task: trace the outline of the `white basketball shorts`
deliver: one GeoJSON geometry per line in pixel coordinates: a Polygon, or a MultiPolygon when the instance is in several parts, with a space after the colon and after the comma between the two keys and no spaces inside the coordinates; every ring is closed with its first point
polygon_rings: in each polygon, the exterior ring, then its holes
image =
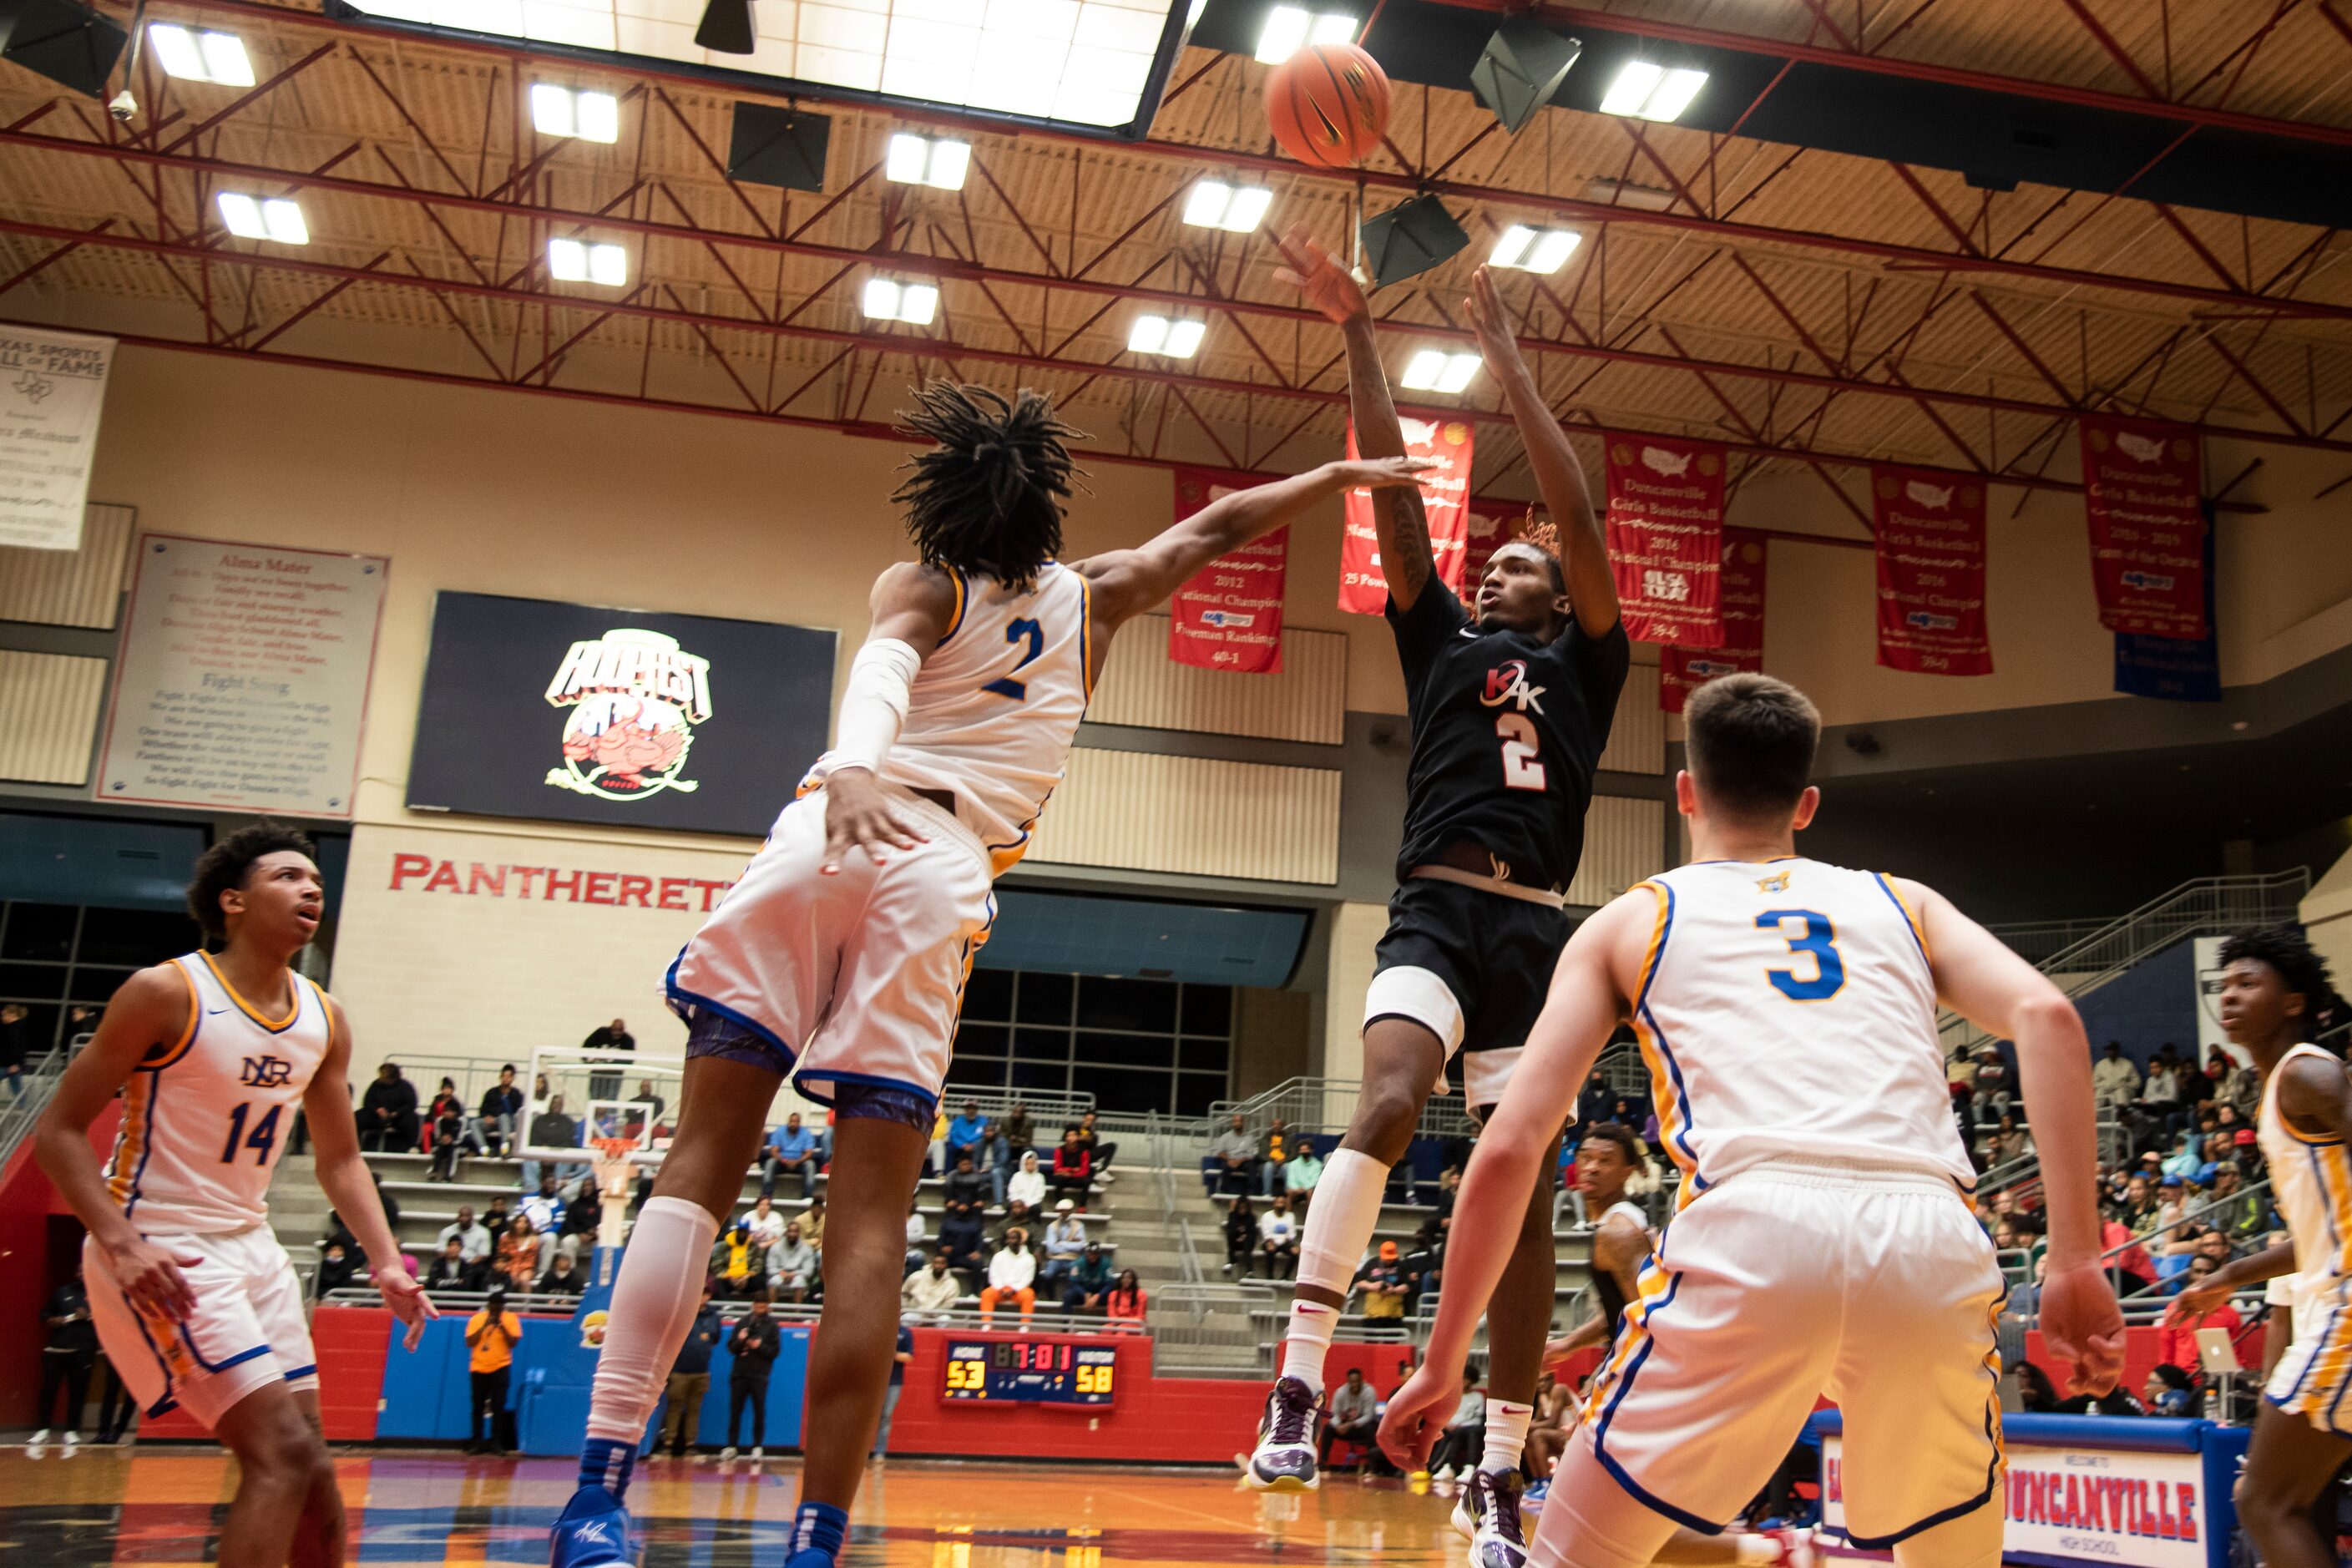
{"type": "Polygon", "coordinates": [[[2294,1309],[2294,1339],[2279,1359],[2264,1394],[2284,1413],[2299,1416],[2322,1431],[2352,1436],[2352,1311],[2340,1300],[2297,1300],[2294,1309]]]}
{"type": "Polygon", "coordinates": [[[923,798],[898,799],[899,810],[927,838],[910,849],[885,849],[878,865],[862,848],[847,851],[836,874],[824,875],[826,795],[818,790],[782,811],[768,840],[668,972],[670,1004],[682,1014],[704,1008],[747,1028],[772,1053],[769,1063],[812,1100],[830,1106],[840,1085],[862,1085],[910,1090],[936,1103],[944,1079],[966,980],[994,919],[988,855],[977,837],[948,811],[923,798]]]}
{"type": "Polygon", "coordinates": [[[1786,1161],[1739,1172],[1696,1199],[1674,1219],[1623,1315],[1615,1345],[1587,1394],[1580,1424],[1601,1466],[1637,1500],[1673,1522],[1717,1532],[1753,1499],[1789,1451],[1822,1394],[1842,1407],[1847,1529],[1855,1546],[1880,1551],[1992,1500],[2002,1468],[1995,1320],[2006,1292],[1990,1242],[1948,1177],[1837,1162],[1786,1161]]]}
{"type": "Polygon", "coordinates": [[[194,1310],[184,1323],[134,1308],[110,1269],[103,1251],[86,1239],[82,1259],[93,1321],[109,1359],[150,1416],[181,1406],[208,1427],[260,1385],[281,1381],[297,1392],[318,1387],[317,1366],[299,1281],[285,1251],[266,1226],[233,1233],[199,1235],[149,1233],[147,1240],[196,1264],[180,1268],[194,1297],[194,1310]]]}

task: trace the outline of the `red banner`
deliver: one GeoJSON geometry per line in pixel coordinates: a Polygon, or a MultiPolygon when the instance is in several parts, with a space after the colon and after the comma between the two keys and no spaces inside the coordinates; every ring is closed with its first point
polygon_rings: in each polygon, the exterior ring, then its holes
{"type": "Polygon", "coordinates": [[[1762,668],[1768,556],[1767,541],[1761,536],[1735,527],[1725,531],[1721,571],[1722,646],[1710,650],[1671,646],[1663,650],[1659,704],[1665,713],[1681,713],[1689,692],[1718,676],[1738,672],[1759,672],[1762,668]]]}
{"type": "MultiPolygon", "coordinates": [[[[1465,534],[1465,511],[1474,446],[1470,426],[1461,421],[1431,422],[1401,418],[1407,457],[1429,459],[1438,466],[1421,475],[1423,504],[1439,577],[1451,586],[1459,584],[1465,534]]],[[[1358,614],[1382,615],[1388,592],[1380,562],[1371,492],[1359,489],[1346,493],[1338,606],[1358,614]]],[[[1348,456],[1353,459],[1358,454],[1352,422],[1348,433],[1348,456]]]]}
{"type": "Polygon", "coordinates": [[[2201,468],[2199,444],[2189,432],[2162,422],[2107,416],[2084,416],[2081,421],[2082,463],[2095,590],[2102,625],[2114,631],[2181,639],[2200,639],[2210,634],[2205,610],[2205,521],[2201,506],[2201,468]]]}
{"type": "Polygon", "coordinates": [[[1956,676],[1985,675],[1992,671],[1985,610],[1986,518],[1984,488],[1979,482],[1946,472],[1875,464],[1871,468],[1876,536],[1878,664],[1899,670],[1956,676]]]}
{"type": "Polygon", "coordinates": [[[1514,501],[1474,500],[1468,505],[1464,547],[1458,558],[1458,580],[1449,579],[1448,585],[1467,604],[1474,599],[1494,552],[1517,536],[1518,523],[1530,513],[1527,504],[1514,501]]]}
{"type": "Polygon", "coordinates": [[[1723,640],[1720,599],[1725,472],[1724,448],[1712,443],[1612,434],[1607,439],[1607,544],[1628,635],[1641,640],[1701,648],[1717,647],[1723,640]]]}
{"type": "MultiPolygon", "coordinates": [[[[1172,662],[1237,672],[1278,673],[1282,670],[1281,640],[1288,532],[1286,525],[1209,563],[1171,595],[1169,657],[1172,662]]],[[[1213,470],[1178,468],[1174,475],[1174,519],[1180,521],[1221,498],[1248,487],[1213,470]]]]}

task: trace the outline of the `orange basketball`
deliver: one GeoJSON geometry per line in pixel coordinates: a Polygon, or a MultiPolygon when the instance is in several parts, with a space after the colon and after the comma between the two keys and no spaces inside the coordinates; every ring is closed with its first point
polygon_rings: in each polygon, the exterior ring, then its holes
{"type": "Polygon", "coordinates": [[[1381,68],[1367,52],[1350,43],[1310,45],[1271,69],[1265,88],[1270,132],[1284,150],[1305,163],[1332,169],[1352,166],[1380,143],[1391,118],[1391,85],[1381,68]]]}

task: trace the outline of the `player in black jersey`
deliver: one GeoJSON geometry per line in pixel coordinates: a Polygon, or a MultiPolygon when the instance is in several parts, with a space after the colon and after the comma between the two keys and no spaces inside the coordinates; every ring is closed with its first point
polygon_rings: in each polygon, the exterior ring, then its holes
{"type": "MultiPolygon", "coordinates": [[[[1399,882],[1366,1003],[1360,1107],[1318,1185],[1302,1243],[1282,1374],[1270,1395],[1246,1479],[1264,1490],[1318,1487],[1313,1433],[1331,1331],[1379,1213],[1389,1170],[1406,1152],[1423,1108],[1458,1048],[1473,1111],[1496,1103],[1570,931],[1561,900],[1581,853],[1583,819],[1629,659],[1609,562],[1578,460],[1520,355],[1493,279],[1481,268],[1466,302],[1488,371],[1505,391],[1561,552],[1522,539],[1496,551],[1469,609],[1438,579],[1418,490],[1384,491],[1372,501],[1391,624],[1405,674],[1412,742],[1399,882]]],[[[1472,1568],[1522,1568],[1516,1480],[1552,1310],[1555,1273],[1550,1191],[1545,1183],[1532,1195],[1512,1262],[1488,1311],[1490,1377],[1485,1458],[1463,1490],[1454,1522],[1472,1536],[1472,1568]]],[[[1296,231],[1283,243],[1291,281],[1345,333],[1357,443],[1367,455],[1405,451],[1361,289],[1330,256],[1296,231]]]]}

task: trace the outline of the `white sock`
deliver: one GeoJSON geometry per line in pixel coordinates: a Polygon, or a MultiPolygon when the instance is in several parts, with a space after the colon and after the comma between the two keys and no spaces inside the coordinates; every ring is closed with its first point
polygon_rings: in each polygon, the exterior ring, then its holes
{"type": "Polygon", "coordinates": [[[1303,1300],[1295,1300],[1290,1311],[1285,1343],[1285,1355],[1281,1376],[1297,1378],[1319,1395],[1324,1390],[1324,1363],[1336,1329],[1339,1314],[1336,1309],[1303,1300]]]}
{"type": "Polygon", "coordinates": [[[611,1300],[610,1316],[593,1384],[587,1437],[634,1445],[640,1440],[698,1310],[719,1222],[698,1204],[663,1195],[645,1204],[624,1255],[611,1300]]]}
{"type": "Polygon", "coordinates": [[[1521,1467],[1523,1451],[1533,1406],[1489,1397],[1486,1405],[1484,1451],[1479,1468],[1486,1472],[1496,1473],[1517,1470],[1521,1467]]]}

